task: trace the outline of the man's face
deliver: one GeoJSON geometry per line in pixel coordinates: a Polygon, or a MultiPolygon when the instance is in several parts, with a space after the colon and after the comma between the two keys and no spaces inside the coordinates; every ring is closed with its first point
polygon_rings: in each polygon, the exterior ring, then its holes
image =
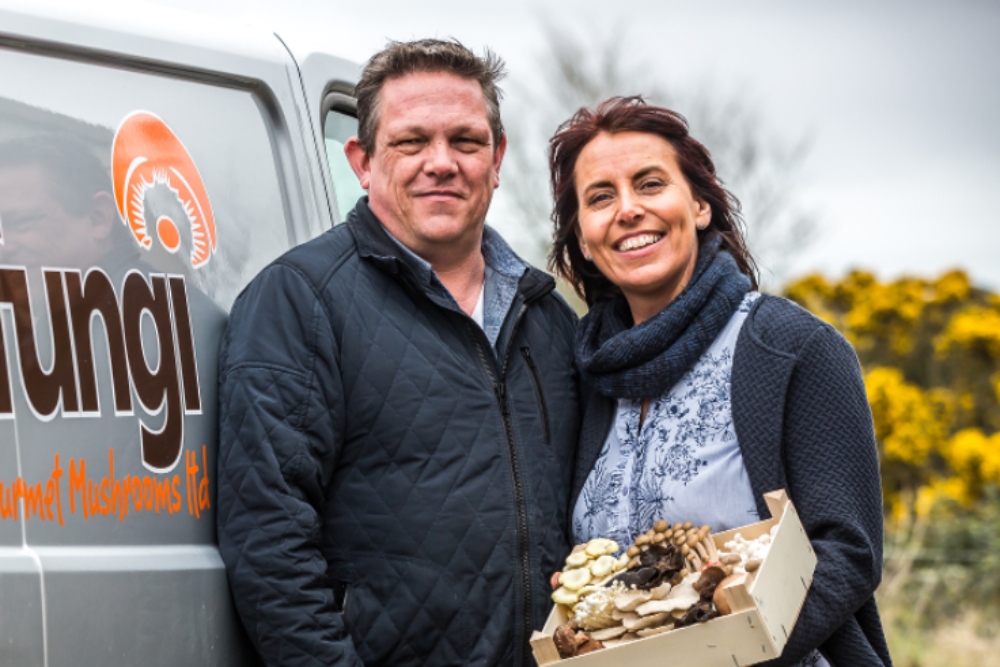
{"type": "Polygon", "coordinates": [[[505,147],[505,138],[495,145],[487,116],[485,99],[478,81],[439,72],[419,72],[386,81],[380,93],[378,122],[373,153],[367,155],[354,141],[347,145],[348,157],[364,188],[368,190],[371,209],[393,235],[414,252],[428,260],[445,260],[478,249],[485,219],[493,191],[499,185],[499,170],[505,147]]]}
{"type": "Polygon", "coordinates": [[[0,247],[0,262],[13,265],[79,268],[86,268],[94,264],[108,250],[104,246],[109,229],[107,224],[95,222],[95,211],[89,211],[79,214],[67,211],[59,201],[53,197],[50,180],[40,165],[27,164],[23,166],[0,168],[0,220],[3,226],[3,243],[0,247]]]}

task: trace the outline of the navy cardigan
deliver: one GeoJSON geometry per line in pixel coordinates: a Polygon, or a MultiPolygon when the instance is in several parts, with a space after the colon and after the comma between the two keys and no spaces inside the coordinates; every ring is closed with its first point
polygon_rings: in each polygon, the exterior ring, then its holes
{"type": "MultiPolygon", "coordinates": [[[[794,631],[780,658],[764,664],[775,667],[795,664],[817,647],[834,666],[892,665],[874,598],[882,573],[883,525],[880,473],[871,414],[857,357],[849,343],[832,327],[786,299],[765,295],[755,303],[741,330],[735,352],[732,375],[732,409],[735,430],[761,518],[770,517],[762,494],[782,487],[795,504],[818,558],[814,579],[794,631]]],[[[614,422],[617,403],[585,385],[583,425],[571,497],[574,504],[614,422]]]]}

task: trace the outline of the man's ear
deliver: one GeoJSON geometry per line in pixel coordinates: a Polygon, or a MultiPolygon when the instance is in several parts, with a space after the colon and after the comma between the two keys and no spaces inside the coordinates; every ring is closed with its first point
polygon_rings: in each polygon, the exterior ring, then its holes
{"type": "Polygon", "coordinates": [[[106,240],[111,236],[113,227],[118,221],[117,209],[112,195],[104,190],[93,195],[90,206],[89,217],[91,225],[91,234],[94,239],[100,241],[106,240]]]}
{"type": "Polygon", "coordinates": [[[352,137],[344,144],[344,151],[348,161],[352,169],[358,178],[362,188],[368,190],[370,186],[370,176],[371,172],[369,155],[360,144],[357,137],[352,137]]]}
{"type": "Polygon", "coordinates": [[[493,155],[494,181],[494,188],[499,187],[500,181],[500,167],[505,153],[507,142],[506,134],[504,132],[501,136],[493,155]]]}

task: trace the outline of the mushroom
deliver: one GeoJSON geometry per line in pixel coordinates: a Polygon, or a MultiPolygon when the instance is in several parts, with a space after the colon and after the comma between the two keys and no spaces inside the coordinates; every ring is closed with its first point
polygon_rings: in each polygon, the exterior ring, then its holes
{"type": "Polygon", "coordinates": [[[622,623],[625,628],[630,631],[635,631],[659,625],[670,619],[670,613],[656,613],[633,619],[629,618],[623,619],[622,623]]]}
{"type": "Polygon", "coordinates": [[[617,561],[612,555],[603,555],[590,563],[589,568],[593,576],[599,578],[604,577],[611,573],[615,568],[617,561]]]}
{"type": "Polygon", "coordinates": [[[718,584],[712,598],[713,603],[721,615],[728,615],[733,611],[725,594],[725,590],[728,586],[738,584],[745,580],[746,575],[742,574],[730,574],[718,584]]]}
{"type": "Polygon", "coordinates": [[[577,603],[579,599],[578,593],[568,590],[564,585],[552,592],[551,599],[556,603],[567,607],[571,607],[577,603]]]}
{"type": "Polygon", "coordinates": [[[577,656],[586,654],[598,650],[603,649],[604,645],[599,641],[593,639],[589,639],[579,646],[576,651],[577,656]]]}
{"type": "Polygon", "coordinates": [[[578,568],[565,571],[559,576],[559,583],[564,587],[572,591],[577,591],[590,582],[592,577],[589,568],[578,568]]]}
{"type": "Polygon", "coordinates": [[[571,625],[568,623],[559,626],[553,635],[553,640],[559,654],[562,659],[570,658],[575,656],[577,647],[576,638],[576,632],[571,625]]]}
{"type": "Polygon", "coordinates": [[[591,639],[603,642],[607,640],[614,639],[624,635],[627,631],[625,627],[621,625],[617,625],[609,628],[594,631],[590,633],[591,639]]]}

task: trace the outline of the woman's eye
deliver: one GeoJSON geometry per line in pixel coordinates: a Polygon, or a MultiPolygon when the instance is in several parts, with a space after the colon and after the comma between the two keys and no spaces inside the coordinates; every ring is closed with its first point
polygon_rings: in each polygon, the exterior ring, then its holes
{"type": "Polygon", "coordinates": [[[654,191],[660,189],[664,186],[664,182],[659,179],[650,179],[640,182],[639,189],[645,191],[654,191]]]}
{"type": "Polygon", "coordinates": [[[597,206],[607,202],[611,199],[610,195],[607,193],[597,193],[588,198],[587,202],[588,206],[597,206]]]}

